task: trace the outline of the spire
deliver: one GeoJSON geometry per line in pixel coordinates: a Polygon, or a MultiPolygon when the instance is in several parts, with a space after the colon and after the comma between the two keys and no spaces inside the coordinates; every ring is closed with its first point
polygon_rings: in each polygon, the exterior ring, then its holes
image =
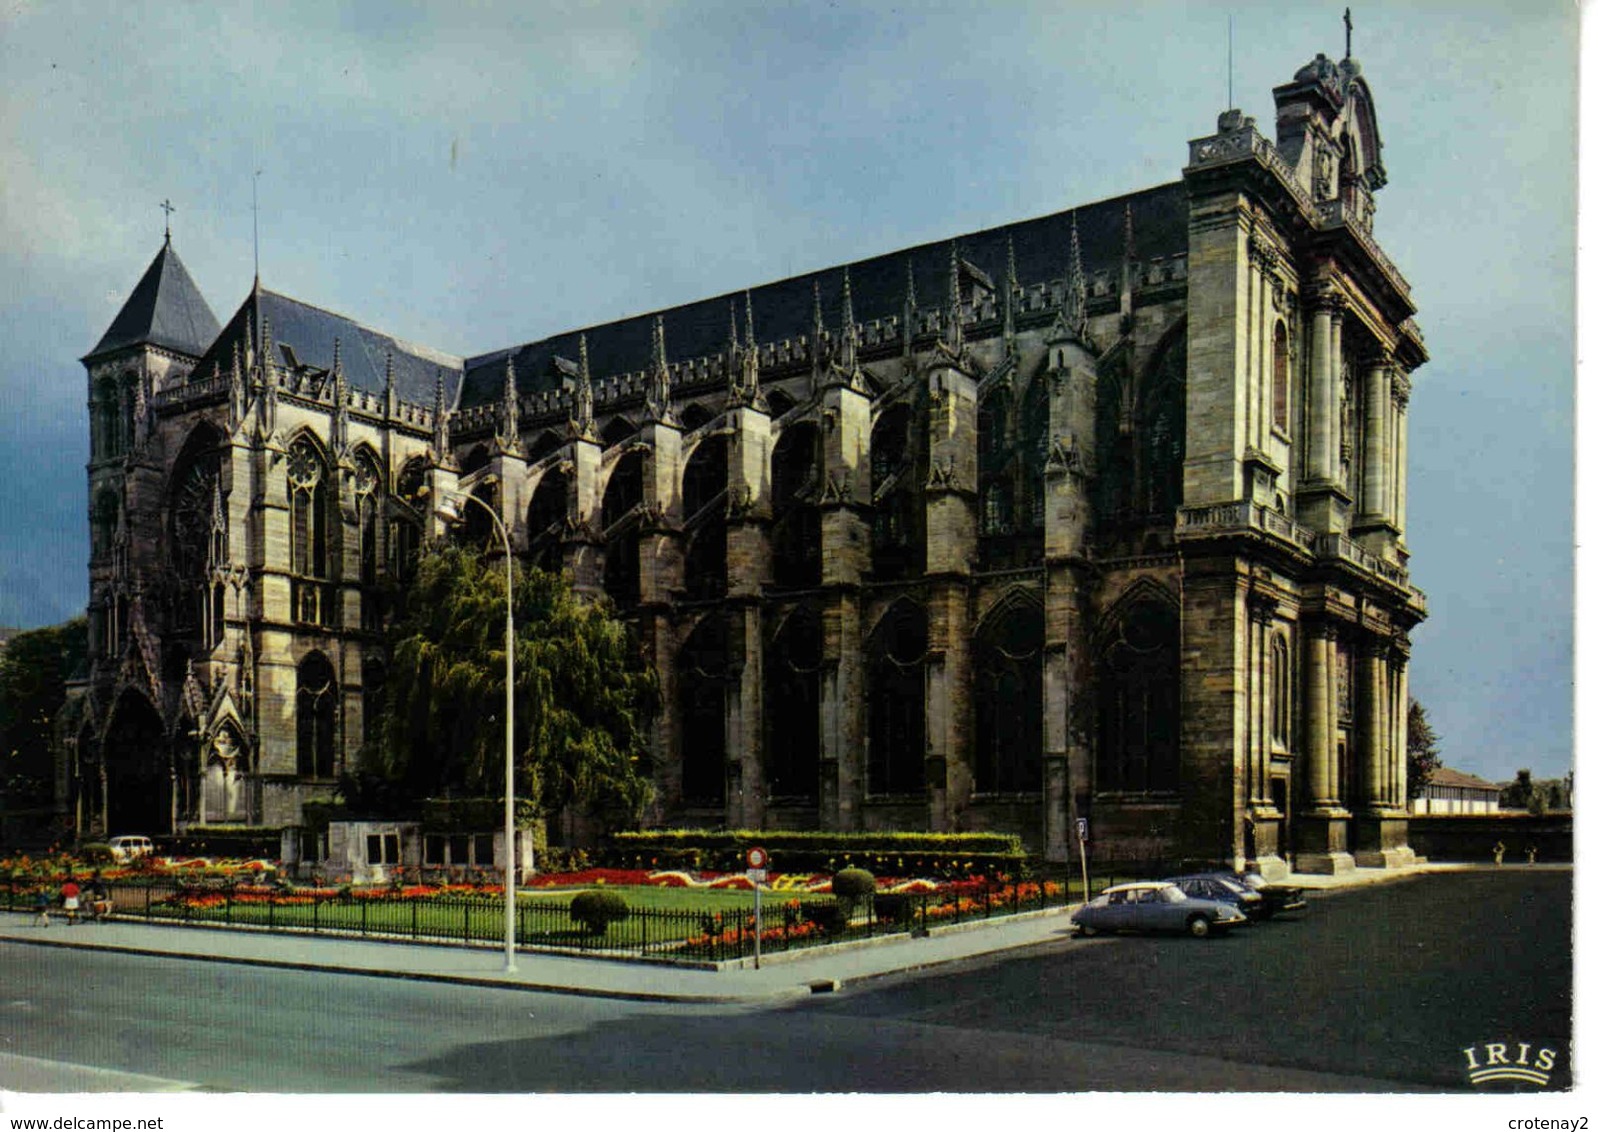
{"type": "Polygon", "coordinates": [[[741,381],[740,394],[745,401],[758,407],[765,408],[760,390],[760,362],[759,349],[755,335],[751,293],[746,289],[745,296],[746,328],[745,341],[741,355],[741,381]]]}
{"type": "Polygon", "coordinates": [[[815,367],[819,367],[821,363],[825,331],[820,293],[819,278],[815,278],[813,282],[813,310],[811,344],[812,359],[815,367]]]}
{"type": "Polygon", "coordinates": [[[1121,279],[1120,300],[1121,328],[1123,334],[1131,330],[1133,316],[1132,292],[1135,283],[1134,266],[1136,255],[1131,209],[1129,200],[1124,207],[1123,257],[1121,279]]]}
{"type": "Polygon", "coordinates": [[[572,435],[579,438],[592,440],[594,436],[594,401],[587,339],[585,333],[579,339],[579,368],[574,409],[569,428],[572,435]]]}
{"type": "Polygon", "coordinates": [[[394,370],[394,357],[391,349],[386,354],[384,385],[384,411],[386,416],[392,417],[395,412],[397,400],[396,396],[394,370]]]}
{"type": "Polygon", "coordinates": [[[349,454],[349,424],[347,388],[341,354],[341,339],[335,335],[331,394],[335,408],[332,425],[332,446],[335,456],[341,459],[349,454]]]}
{"type": "Polygon", "coordinates": [[[1013,348],[1015,335],[1015,298],[1019,287],[1013,238],[1013,234],[1007,234],[1007,264],[1004,288],[1003,315],[1003,338],[1007,348],[1013,348]]]}
{"type": "Polygon", "coordinates": [[[946,310],[947,322],[944,335],[944,343],[952,353],[957,355],[963,350],[963,327],[961,314],[960,261],[957,243],[951,242],[949,285],[949,291],[946,310]]]}
{"type": "Polygon", "coordinates": [[[902,317],[902,332],[905,358],[911,355],[915,330],[914,324],[918,309],[915,286],[914,267],[912,257],[906,255],[906,289],[902,317]]]}
{"type": "Polygon", "coordinates": [[[435,379],[435,391],[433,417],[433,448],[436,461],[442,464],[448,457],[450,444],[442,369],[437,369],[435,379]]]}
{"type": "Polygon", "coordinates": [[[1084,336],[1086,324],[1086,288],[1076,216],[1073,210],[1072,220],[1070,260],[1066,282],[1063,319],[1066,331],[1073,336],[1080,338],[1084,336]]]}
{"type": "Polygon", "coordinates": [[[245,381],[241,342],[235,338],[232,347],[231,367],[228,374],[229,391],[229,425],[230,429],[238,424],[243,415],[245,400],[245,381]]]}
{"type": "Polygon", "coordinates": [[[840,367],[852,374],[856,367],[857,331],[854,315],[850,274],[846,266],[843,275],[842,320],[842,339],[840,349],[840,367]]]}
{"type": "Polygon", "coordinates": [[[727,370],[730,383],[736,381],[736,372],[739,354],[739,342],[736,312],[736,299],[729,299],[729,334],[727,350],[727,370]]]}
{"type": "Polygon", "coordinates": [[[264,385],[262,418],[260,424],[264,432],[269,436],[276,432],[276,415],[278,403],[278,390],[272,355],[273,344],[271,334],[270,319],[263,313],[261,317],[261,347],[259,357],[259,364],[261,379],[264,385]]]}
{"type": "Polygon", "coordinates": [[[515,451],[519,446],[520,431],[519,412],[519,400],[512,354],[507,352],[505,365],[501,415],[501,427],[497,438],[504,451],[515,451]]]}
{"type": "Polygon", "coordinates": [[[203,355],[214,341],[221,328],[206,301],[179,258],[168,237],[102,337],[86,358],[129,346],[152,345],[169,349],[197,358],[203,355]]]}
{"type": "Polygon", "coordinates": [[[654,323],[652,337],[652,360],[646,388],[646,410],[650,419],[673,424],[670,403],[671,398],[669,364],[667,360],[663,315],[656,315],[654,323]]]}

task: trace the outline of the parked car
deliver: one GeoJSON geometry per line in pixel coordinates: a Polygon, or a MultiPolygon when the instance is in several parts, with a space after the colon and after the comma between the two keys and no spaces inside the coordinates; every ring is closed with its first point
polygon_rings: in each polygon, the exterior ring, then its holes
{"type": "Polygon", "coordinates": [[[1234,905],[1252,922],[1265,918],[1267,914],[1266,902],[1263,896],[1236,876],[1222,873],[1207,873],[1178,876],[1167,878],[1168,882],[1177,886],[1190,897],[1220,901],[1234,905]]]}
{"type": "Polygon", "coordinates": [[[140,835],[119,835],[109,839],[108,845],[111,857],[116,863],[127,863],[151,855],[153,851],[153,845],[148,837],[140,835]]]}
{"type": "Polygon", "coordinates": [[[1136,882],[1111,887],[1076,911],[1071,918],[1081,936],[1122,931],[1184,931],[1193,936],[1202,938],[1248,921],[1235,904],[1190,896],[1175,885],[1165,882],[1136,882]]]}
{"type": "Polygon", "coordinates": [[[1281,912],[1301,911],[1308,906],[1301,887],[1269,883],[1258,873],[1222,874],[1228,876],[1234,876],[1264,899],[1264,918],[1268,919],[1281,912]]]}

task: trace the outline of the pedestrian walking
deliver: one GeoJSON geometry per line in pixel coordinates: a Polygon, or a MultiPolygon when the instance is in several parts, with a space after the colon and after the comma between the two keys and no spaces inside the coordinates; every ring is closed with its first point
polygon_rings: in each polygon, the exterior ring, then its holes
{"type": "Polygon", "coordinates": [[[1495,865],[1502,865],[1504,856],[1507,848],[1501,840],[1494,846],[1493,854],[1495,865]]]}
{"type": "Polygon", "coordinates": [[[109,892],[97,869],[87,885],[87,892],[90,915],[93,920],[102,922],[108,918],[112,905],[109,892]]]}
{"type": "Polygon", "coordinates": [[[1537,849],[1535,845],[1530,845],[1526,851],[1526,856],[1528,865],[1536,865],[1537,849]]]}
{"type": "Polygon", "coordinates": [[[42,888],[35,895],[34,904],[39,927],[49,927],[49,911],[51,903],[51,895],[48,890],[42,888]]]}
{"type": "Polygon", "coordinates": [[[62,906],[66,915],[69,927],[76,924],[79,910],[81,890],[77,883],[69,878],[61,889],[62,906]]]}

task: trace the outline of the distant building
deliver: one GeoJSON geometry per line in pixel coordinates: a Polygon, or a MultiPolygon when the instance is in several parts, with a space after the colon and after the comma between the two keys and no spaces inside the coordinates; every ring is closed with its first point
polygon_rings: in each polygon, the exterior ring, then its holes
{"type": "Polygon", "coordinates": [[[88,355],[91,678],[72,729],[74,792],[90,829],[151,833],[207,823],[289,826],[353,764],[383,696],[382,624],[419,544],[444,532],[424,500],[459,488],[497,507],[525,561],[569,571],[579,591],[615,601],[659,674],[664,706],[652,740],[657,823],[764,828],[1014,830],[1050,859],[1065,860],[1083,817],[1099,859],[1195,858],[1324,872],[1408,862],[1405,762],[1409,631],[1426,613],[1405,545],[1410,374],[1427,359],[1407,281],[1374,239],[1375,194],[1387,181],[1372,94],[1357,62],[1318,56],[1275,91],[1274,141],[1236,109],[1183,149],[1180,177],[1128,195],[471,357],[446,356],[255,284],[222,327],[167,241],[106,334],[88,355]]]}
{"type": "Polygon", "coordinates": [[[1476,776],[1447,767],[1438,767],[1421,795],[1411,801],[1410,808],[1413,815],[1472,814],[1487,814],[1499,812],[1501,787],[1476,776]]]}

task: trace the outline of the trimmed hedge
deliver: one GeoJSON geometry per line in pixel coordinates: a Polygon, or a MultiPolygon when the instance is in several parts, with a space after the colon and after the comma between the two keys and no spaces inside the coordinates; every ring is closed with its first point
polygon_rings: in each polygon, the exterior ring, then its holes
{"type": "Polygon", "coordinates": [[[218,857],[242,859],[260,859],[277,860],[281,851],[281,830],[277,828],[238,826],[211,826],[193,828],[181,834],[156,837],[157,852],[170,856],[218,857]]]}
{"type": "Polygon", "coordinates": [[[601,855],[615,867],[736,871],[744,867],[743,851],[759,844],[771,854],[770,868],[778,872],[833,872],[855,866],[886,876],[923,875],[956,876],[1015,873],[1027,860],[1019,836],[1013,834],[900,832],[849,833],[810,831],[755,830],[691,830],[631,831],[613,834],[601,855]]]}
{"type": "Polygon", "coordinates": [[[603,935],[610,923],[625,920],[630,913],[625,900],[618,892],[600,890],[589,890],[574,895],[569,905],[569,913],[573,921],[579,924],[588,934],[603,935]]]}

